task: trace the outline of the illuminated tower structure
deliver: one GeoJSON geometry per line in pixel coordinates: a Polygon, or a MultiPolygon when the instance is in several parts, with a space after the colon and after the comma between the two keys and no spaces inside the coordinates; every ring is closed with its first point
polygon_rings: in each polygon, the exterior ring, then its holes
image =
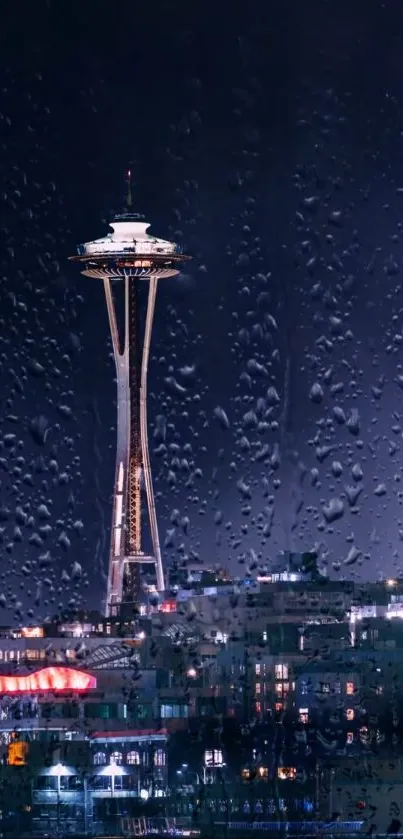
{"type": "Polygon", "coordinates": [[[103,281],[112,340],[117,379],[117,448],[106,605],[106,616],[118,616],[123,602],[138,602],[141,592],[141,567],[149,563],[155,567],[156,586],[159,592],[164,592],[164,576],[155,505],[149,454],[147,422],[147,376],[151,337],[158,280],[175,276],[186,259],[178,245],[149,235],[147,231],[150,226],[141,215],[132,212],[131,178],[130,170],[127,174],[127,190],[125,210],[114,217],[110,224],[112,232],[105,237],[79,246],[77,255],[70,258],[81,265],[81,274],[103,281]],[[145,323],[141,321],[139,305],[139,281],[148,281],[148,290],[145,323]],[[143,552],[145,512],[148,516],[152,548],[152,552],[143,552]],[[123,303],[123,325],[118,322],[118,293],[123,303]]]}

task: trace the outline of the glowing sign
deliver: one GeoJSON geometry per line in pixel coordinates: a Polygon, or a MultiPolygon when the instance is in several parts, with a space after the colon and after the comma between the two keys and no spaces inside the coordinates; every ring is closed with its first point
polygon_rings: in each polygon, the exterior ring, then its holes
{"type": "Polygon", "coordinates": [[[175,600],[167,600],[160,604],[158,608],[161,612],[165,613],[169,613],[176,612],[177,608],[177,605],[175,600]]]}
{"type": "Polygon", "coordinates": [[[23,627],[21,630],[21,635],[25,638],[44,638],[44,632],[43,627],[23,627]]]}
{"type": "Polygon", "coordinates": [[[8,765],[19,766],[23,766],[26,764],[28,752],[28,743],[24,741],[15,741],[8,744],[7,755],[7,759],[8,765]]]}
{"type": "Polygon", "coordinates": [[[0,694],[21,693],[30,693],[46,691],[85,691],[89,689],[94,689],[97,685],[96,678],[85,672],[66,667],[56,667],[48,667],[26,675],[14,676],[0,676],[0,694]]]}

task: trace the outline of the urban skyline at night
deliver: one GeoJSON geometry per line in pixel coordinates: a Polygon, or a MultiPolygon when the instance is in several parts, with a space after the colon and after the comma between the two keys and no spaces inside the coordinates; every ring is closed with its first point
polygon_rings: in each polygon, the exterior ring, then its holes
{"type": "Polygon", "coordinates": [[[199,839],[396,837],[403,835],[401,792],[403,772],[403,329],[402,321],[403,161],[403,5],[393,0],[373,0],[362,7],[347,0],[281,0],[203,4],[153,0],[140,6],[127,0],[118,4],[5,1],[2,18],[0,311],[0,839],[123,839],[182,836],[199,839]]]}

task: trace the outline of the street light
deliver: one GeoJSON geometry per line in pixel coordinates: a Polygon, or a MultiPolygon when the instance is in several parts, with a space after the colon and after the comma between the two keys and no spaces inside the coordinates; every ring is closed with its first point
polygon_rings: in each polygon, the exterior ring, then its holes
{"type": "Polygon", "coordinates": [[[102,776],[107,776],[111,778],[111,796],[113,799],[115,792],[115,778],[123,776],[128,774],[127,770],[123,766],[119,765],[115,762],[111,762],[111,763],[103,768],[97,773],[102,776]]]}
{"type": "Polygon", "coordinates": [[[57,812],[56,816],[57,820],[57,834],[60,834],[60,807],[61,785],[61,777],[70,777],[75,775],[76,771],[71,767],[66,766],[59,762],[39,773],[43,776],[57,777],[57,812]]]}

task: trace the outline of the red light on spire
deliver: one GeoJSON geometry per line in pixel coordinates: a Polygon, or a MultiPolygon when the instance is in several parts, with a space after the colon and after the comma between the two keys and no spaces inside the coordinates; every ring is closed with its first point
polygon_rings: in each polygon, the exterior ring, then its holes
{"type": "Polygon", "coordinates": [[[14,676],[0,676],[0,694],[21,693],[30,693],[52,691],[84,691],[96,688],[97,684],[96,678],[87,672],[65,667],[48,667],[26,675],[14,676]]]}

